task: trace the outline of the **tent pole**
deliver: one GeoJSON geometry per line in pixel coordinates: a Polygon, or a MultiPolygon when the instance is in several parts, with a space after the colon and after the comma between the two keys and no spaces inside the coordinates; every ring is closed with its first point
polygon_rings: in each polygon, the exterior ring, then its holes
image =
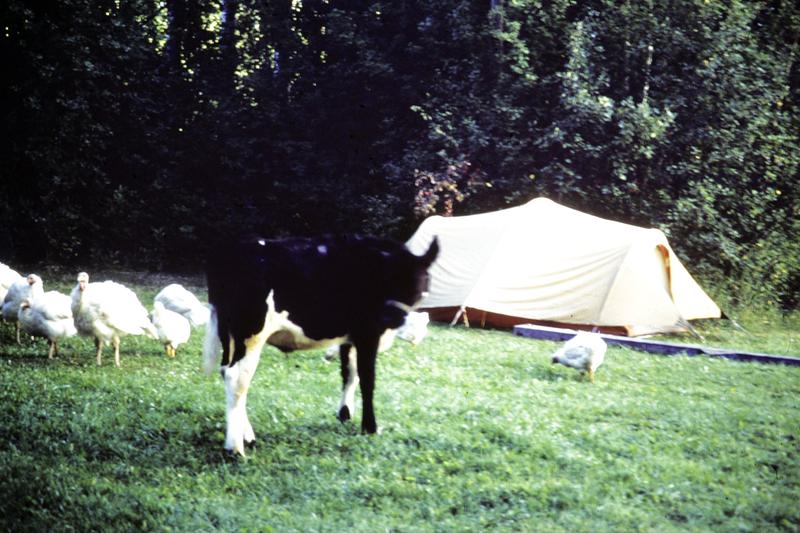
{"type": "Polygon", "coordinates": [[[465,314],[465,306],[462,305],[457,312],[452,320],[450,324],[451,327],[455,325],[458,321],[462,314],[465,314]]]}

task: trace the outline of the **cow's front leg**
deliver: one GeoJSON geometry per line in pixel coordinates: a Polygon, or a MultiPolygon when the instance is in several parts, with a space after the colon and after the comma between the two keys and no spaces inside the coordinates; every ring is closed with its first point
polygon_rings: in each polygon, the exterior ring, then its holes
{"type": "Polygon", "coordinates": [[[258,364],[264,340],[248,343],[244,357],[228,367],[224,367],[223,371],[226,393],[226,417],[227,421],[225,449],[229,450],[244,456],[244,444],[253,442],[255,438],[253,429],[247,415],[246,408],[247,393],[258,364]]]}
{"type": "Polygon", "coordinates": [[[379,335],[365,336],[354,341],[356,352],[357,370],[360,381],[360,387],[362,399],[362,418],[361,429],[362,433],[374,434],[378,431],[373,404],[373,397],[375,385],[375,375],[377,351],[379,342],[379,335]]]}
{"type": "Polygon", "coordinates": [[[345,343],[340,345],[339,349],[341,372],[343,385],[342,388],[342,395],[339,407],[337,411],[337,419],[343,423],[351,419],[354,413],[354,398],[356,387],[359,382],[356,357],[356,350],[349,344],[345,343]]]}

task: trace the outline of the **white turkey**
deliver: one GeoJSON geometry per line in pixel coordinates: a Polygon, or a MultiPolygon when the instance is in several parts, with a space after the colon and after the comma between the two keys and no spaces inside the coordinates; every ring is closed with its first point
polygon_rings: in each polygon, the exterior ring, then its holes
{"type": "Polygon", "coordinates": [[[2,263],[0,263],[0,303],[2,303],[9,288],[12,285],[16,282],[22,280],[23,278],[19,273],[2,263]]]}
{"type": "Polygon", "coordinates": [[[103,343],[111,343],[114,348],[115,365],[120,367],[119,351],[120,337],[127,335],[146,335],[154,339],[158,338],[155,329],[149,319],[147,311],[132,290],[118,283],[111,281],[89,283],[89,275],[82,271],[77,278],[78,283],[71,292],[71,304],[75,325],[80,335],[93,337],[95,339],[97,364],[101,364],[103,343]]]}
{"type": "Polygon", "coordinates": [[[165,308],[180,314],[190,321],[192,326],[196,327],[207,323],[209,319],[210,313],[209,308],[201,303],[197,297],[191,292],[179,284],[170,284],[162,289],[155,297],[155,301],[163,303],[165,308]]]}
{"type": "Polygon", "coordinates": [[[603,363],[607,347],[606,343],[599,334],[591,332],[579,331],[576,336],[570,339],[558,350],[554,354],[552,358],[552,363],[559,363],[576,369],[588,375],[589,381],[594,382],[594,374],[598,367],[603,363]]]}
{"type": "Polygon", "coordinates": [[[23,331],[32,336],[48,338],[49,348],[48,358],[52,359],[54,355],[58,355],[58,341],[63,338],[74,336],[77,332],[74,324],[70,297],[57,291],[49,291],[33,298],[27,298],[23,300],[18,315],[19,323],[23,331]]]}
{"type": "Polygon", "coordinates": [[[176,355],[177,348],[188,341],[191,333],[191,326],[189,320],[182,315],[165,307],[161,301],[155,301],[151,319],[157,333],[159,339],[164,345],[167,356],[172,357],[176,355]]]}
{"type": "Polygon", "coordinates": [[[27,298],[33,300],[44,292],[41,278],[35,274],[30,274],[25,278],[21,278],[10,286],[4,298],[2,306],[2,315],[4,320],[10,322],[14,322],[16,327],[16,338],[18,344],[20,341],[20,326],[18,320],[18,313],[23,300],[27,298]]]}

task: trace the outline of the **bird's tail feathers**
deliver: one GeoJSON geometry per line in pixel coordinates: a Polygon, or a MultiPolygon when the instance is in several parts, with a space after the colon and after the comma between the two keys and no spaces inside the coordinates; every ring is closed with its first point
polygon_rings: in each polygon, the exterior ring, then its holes
{"type": "Polygon", "coordinates": [[[143,327],[146,336],[153,339],[158,340],[158,334],[156,329],[152,322],[149,319],[143,327]]]}
{"type": "Polygon", "coordinates": [[[203,367],[206,374],[211,375],[219,366],[221,356],[222,346],[219,338],[217,314],[213,305],[209,305],[209,318],[206,324],[206,333],[204,341],[204,352],[203,350],[204,362],[203,367]]]}
{"type": "Polygon", "coordinates": [[[201,305],[194,308],[189,312],[189,321],[193,327],[198,327],[202,325],[207,324],[210,318],[210,312],[209,308],[201,305]]]}

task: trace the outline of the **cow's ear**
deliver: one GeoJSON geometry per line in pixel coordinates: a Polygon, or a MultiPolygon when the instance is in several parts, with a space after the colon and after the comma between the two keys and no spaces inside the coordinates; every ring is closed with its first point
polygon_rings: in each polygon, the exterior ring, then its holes
{"type": "Polygon", "coordinates": [[[434,238],[425,254],[420,257],[420,261],[426,269],[432,265],[439,253],[439,249],[438,238],[434,236],[434,238]]]}

